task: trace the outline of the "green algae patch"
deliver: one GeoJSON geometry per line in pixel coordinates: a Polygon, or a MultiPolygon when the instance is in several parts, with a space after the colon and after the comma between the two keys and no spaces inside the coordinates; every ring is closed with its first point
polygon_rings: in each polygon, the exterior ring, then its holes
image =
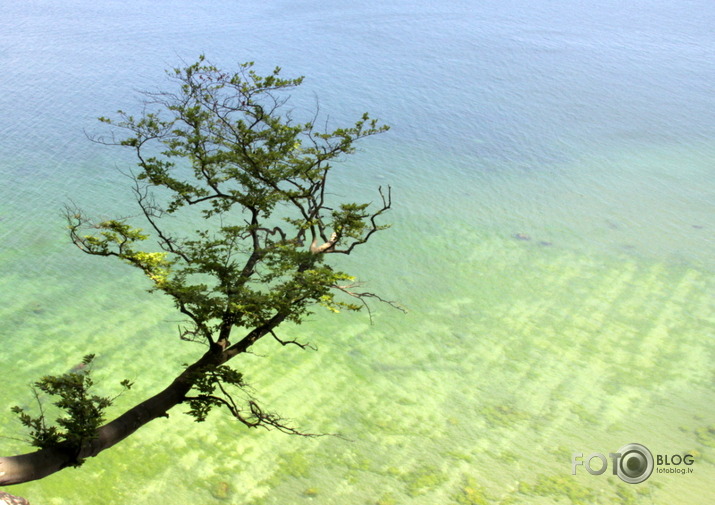
{"type": "Polygon", "coordinates": [[[641,503],[645,503],[645,499],[652,503],[652,497],[654,490],[662,488],[662,484],[650,481],[647,484],[635,486],[629,485],[619,482],[615,484],[615,497],[608,502],[617,505],[637,505],[641,503]]]}
{"type": "Polygon", "coordinates": [[[503,463],[517,463],[520,459],[520,455],[511,451],[504,451],[499,454],[499,458],[497,459],[503,463]]]}
{"type": "Polygon", "coordinates": [[[620,505],[637,505],[638,499],[638,495],[634,490],[629,488],[624,485],[618,485],[616,490],[616,494],[618,501],[616,502],[620,505]]]}
{"type": "Polygon", "coordinates": [[[311,472],[308,460],[302,452],[293,452],[281,456],[281,460],[279,466],[277,474],[280,475],[284,475],[297,478],[305,478],[309,477],[311,472]]]}
{"type": "Polygon", "coordinates": [[[383,495],[378,499],[378,500],[374,502],[374,505],[397,505],[398,503],[396,498],[392,493],[388,493],[383,495]]]}
{"type": "Polygon", "coordinates": [[[557,446],[559,447],[548,449],[547,451],[548,453],[561,460],[569,461],[572,456],[574,451],[570,448],[563,446],[557,446]]]}
{"type": "Polygon", "coordinates": [[[463,485],[459,491],[452,496],[452,498],[454,505],[488,505],[490,501],[482,487],[477,483],[476,479],[468,476],[465,480],[463,485]]]}
{"type": "Polygon", "coordinates": [[[578,417],[581,423],[588,425],[593,426],[600,424],[600,418],[590,410],[579,404],[575,404],[570,407],[570,411],[578,417]]]}
{"type": "Polygon", "coordinates": [[[481,412],[489,425],[496,428],[503,427],[510,427],[518,423],[528,420],[530,417],[528,413],[518,410],[506,405],[494,405],[483,408],[481,412]]]}
{"type": "Polygon", "coordinates": [[[471,463],[474,461],[474,457],[471,455],[463,452],[457,451],[448,451],[445,455],[449,458],[453,459],[453,460],[462,462],[467,463],[471,463]]]}
{"type": "Polygon", "coordinates": [[[519,490],[523,494],[554,498],[568,497],[572,504],[577,505],[589,505],[595,502],[596,498],[596,494],[591,488],[581,485],[571,476],[565,476],[559,475],[547,476],[540,473],[535,484],[531,486],[524,483],[520,483],[519,490]]]}
{"type": "Polygon", "coordinates": [[[401,474],[399,478],[405,484],[405,491],[408,496],[413,497],[419,496],[424,494],[431,490],[436,489],[447,481],[447,475],[435,467],[431,466],[424,466],[408,472],[401,474]]]}
{"type": "Polygon", "coordinates": [[[710,426],[699,428],[695,430],[695,434],[698,442],[704,446],[712,448],[715,448],[715,425],[710,425],[710,426]]]}
{"type": "Polygon", "coordinates": [[[320,493],[319,489],[314,487],[310,487],[310,488],[305,489],[302,494],[306,497],[315,497],[319,495],[320,493]]]}

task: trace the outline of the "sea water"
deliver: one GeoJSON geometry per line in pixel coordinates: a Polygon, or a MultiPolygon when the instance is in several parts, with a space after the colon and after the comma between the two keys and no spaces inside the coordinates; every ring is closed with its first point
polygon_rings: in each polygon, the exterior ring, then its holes
{"type": "MultiPolygon", "coordinates": [[[[375,292],[408,308],[407,315],[375,304],[372,324],[366,314],[317,314],[302,326],[282,328],[282,335],[315,343],[319,352],[305,352],[266,341],[236,362],[262,403],[305,431],[342,434],[311,439],[240,427],[218,412],[203,424],[195,424],[178,408],[82,466],[9,490],[38,504],[209,503],[262,504],[707,503],[715,480],[713,358],[715,347],[715,62],[715,4],[706,0],[565,2],[543,0],[414,2],[161,2],[4,1],[0,23],[0,294],[1,436],[22,438],[22,428],[9,410],[11,405],[34,406],[29,385],[44,374],[68,371],[87,353],[97,353],[95,371],[102,394],[116,394],[120,379],[134,380],[135,388],[119,398],[113,416],[163,387],[203,348],[178,340],[179,317],[168,299],[147,293],[145,279],[128,267],[81,254],[69,242],[60,213],[71,202],[100,217],[132,215],[131,193],[120,171],[134,163],[126,153],[88,142],[86,136],[102,131],[95,118],[119,109],[139,110],[137,91],[165,87],[164,69],[194,60],[202,52],[223,68],[253,59],[262,71],[280,65],[286,75],[307,77],[292,99],[297,111],[319,110],[334,125],[343,125],[368,111],[393,127],[389,133],[363,142],[359,153],[335,169],[335,193],[346,198],[377,199],[377,186],[392,186],[394,209],[384,217],[393,224],[344,264],[375,292]],[[654,455],[693,454],[692,474],[655,473],[643,484],[627,485],[609,471],[597,477],[580,468],[572,475],[572,454],[610,453],[633,441],[647,446],[654,455]]],[[[0,440],[3,456],[30,451],[28,444],[7,437],[0,440]]]]}

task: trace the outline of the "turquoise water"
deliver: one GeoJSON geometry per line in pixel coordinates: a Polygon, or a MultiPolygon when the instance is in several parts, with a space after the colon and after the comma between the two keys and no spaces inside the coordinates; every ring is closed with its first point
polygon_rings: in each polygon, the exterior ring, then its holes
{"type": "MultiPolygon", "coordinates": [[[[97,376],[110,385],[125,377],[136,381],[135,390],[119,399],[118,412],[163,387],[201,348],[177,341],[176,326],[180,320],[167,301],[148,294],[142,278],[122,266],[81,255],[66,239],[59,210],[69,199],[99,215],[131,214],[129,189],[114,168],[131,162],[123,154],[88,142],[84,132],[97,131],[95,117],[135,106],[136,90],[161,86],[163,70],[204,52],[221,66],[252,59],[264,70],[280,64],[287,74],[308,76],[293,100],[300,112],[319,106],[337,124],[369,111],[394,127],[388,134],[364,143],[362,151],[337,171],[342,196],[372,196],[377,185],[393,185],[393,227],[349,263],[372,290],[409,308],[407,315],[378,306],[372,326],[365,315],[316,315],[307,324],[283,331],[318,344],[319,352],[302,352],[261,342],[253,355],[238,363],[263,402],[307,431],[340,432],[345,438],[306,439],[237,427],[219,415],[198,426],[178,412],[152,424],[82,467],[10,489],[38,504],[150,503],[321,504],[550,503],[707,503],[714,479],[715,224],[715,63],[715,5],[706,1],[600,2],[596,5],[547,1],[338,3],[292,2],[77,2],[6,2],[0,22],[0,174],[0,321],[1,406],[30,403],[28,384],[45,373],[67,371],[87,352],[97,353],[97,376]],[[642,443],[658,454],[696,454],[691,475],[655,474],[643,484],[628,487],[614,476],[571,475],[571,453],[612,452],[629,442],[642,443]]],[[[1,435],[20,436],[20,428],[7,409],[0,411],[1,435]]],[[[3,455],[28,450],[21,442],[0,438],[3,455]]]]}

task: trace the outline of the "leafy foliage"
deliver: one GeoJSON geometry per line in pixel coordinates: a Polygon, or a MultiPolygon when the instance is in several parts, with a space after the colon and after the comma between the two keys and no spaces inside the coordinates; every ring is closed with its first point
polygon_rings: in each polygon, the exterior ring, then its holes
{"type": "Polygon", "coordinates": [[[223,403],[222,399],[215,395],[217,389],[225,391],[224,386],[231,385],[243,388],[245,385],[242,374],[225,365],[215,367],[209,367],[196,372],[197,377],[194,383],[194,390],[198,395],[188,399],[188,404],[190,409],[187,413],[193,417],[198,422],[203,422],[213,406],[219,406],[223,403]]]}
{"type": "MultiPolygon", "coordinates": [[[[368,309],[370,298],[402,310],[400,306],[362,289],[352,274],[336,269],[330,255],[348,255],[388,226],[378,221],[391,207],[391,188],[378,188],[378,202],[342,202],[328,186],[334,162],[355,152],[355,142],[389,129],[364,113],[353,125],[332,130],[317,127],[317,114],[307,122],[294,121],[286,93],[300,85],[304,78],[282,78],[280,67],[264,77],[254,71],[252,62],[240,65],[236,73],[223,72],[200,56],[199,62],[168,72],[173,90],[147,93],[142,113],[136,116],[120,111],[112,118],[99,118],[111,130],[108,136],[95,138],[99,143],[130,149],[136,155],[137,167],[127,171],[140,213],[134,216],[93,220],[77,207],[67,205],[65,213],[71,240],[83,253],[117,259],[140,270],[150,282],[150,291],[168,295],[184,318],[179,327],[179,339],[205,344],[206,349],[162,390],[103,425],[105,412],[115,399],[94,394],[90,368],[94,355],[87,355],[81,365],[64,375],[44,377],[33,386],[40,413],[35,417],[19,406],[12,409],[30,432],[31,444],[47,450],[3,459],[0,483],[18,483],[40,478],[99,454],[182,403],[199,423],[217,406],[249,428],[272,428],[287,433],[313,437],[286,425],[280,417],[261,408],[244,381],[243,374],[226,364],[269,334],[279,344],[314,349],[311,344],[278,337],[279,326],[285,322],[299,324],[318,306],[332,311],[368,309]],[[55,398],[53,410],[61,412],[53,424],[49,422],[40,397],[43,393],[55,398]]],[[[419,495],[436,477],[416,474],[414,492],[419,495]]],[[[221,481],[216,497],[227,498],[231,490],[221,481]]],[[[132,383],[122,380],[122,388],[129,389],[132,383]]]]}
{"type": "MultiPolygon", "coordinates": [[[[201,57],[196,63],[167,72],[174,90],[145,93],[143,112],[137,116],[119,110],[114,118],[98,118],[111,132],[96,141],[133,150],[138,164],[128,173],[140,212],[139,216],[94,221],[77,208],[68,206],[65,213],[72,242],[89,255],[116,258],[140,270],[151,282],[150,290],[167,294],[186,319],[180,328],[180,338],[205,344],[208,351],[173,381],[179,402],[187,402],[190,415],[202,422],[214,407],[223,407],[247,427],[272,427],[291,433],[299,433],[283,424],[280,418],[262,410],[248,392],[242,374],[226,365],[227,361],[249,349],[257,340],[270,333],[281,345],[294,344],[304,349],[310,345],[280,340],[275,331],[282,322],[300,323],[318,306],[334,311],[359,310],[367,305],[366,298],[382,299],[371,293],[359,292],[354,277],[333,267],[327,259],[332,254],[349,254],[387,226],[376,220],[391,207],[391,191],[379,188],[380,203],[338,201],[326,188],[334,161],[355,152],[355,142],[389,129],[365,113],[351,126],[329,130],[316,127],[317,116],[306,122],[293,121],[286,93],[301,85],[303,78],[282,78],[280,67],[261,77],[248,62],[232,74],[219,69],[201,57]],[[233,396],[238,389],[240,402],[233,396]]],[[[46,447],[62,443],[79,446],[94,435],[111,400],[88,393],[92,383],[88,370],[40,380],[35,387],[60,399],[54,404],[68,413],[53,427],[46,426],[44,412],[35,418],[15,408],[36,446],[46,447]]]]}
{"type": "Polygon", "coordinates": [[[280,67],[265,77],[254,72],[252,63],[244,63],[235,74],[225,73],[201,58],[197,63],[168,72],[179,88],[176,92],[147,93],[147,111],[139,118],[119,110],[117,119],[99,118],[116,129],[112,136],[99,141],[131,148],[137,153],[138,173],[132,173],[137,201],[161,250],[146,251],[141,244],[149,244],[150,234],[122,219],[93,223],[76,209],[68,209],[67,216],[73,241],[87,254],[116,257],[140,269],[153,283],[153,288],[170,296],[192,325],[184,334],[212,344],[236,327],[259,328],[279,313],[281,319],[300,323],[315,303],[333,310],[357,310],[363,305],[338,301],[335,294],[345,294],[339,283],[353,278],[325,264],[326,253],[348,253],[384,227],[374,220],[390,207],[390,194],[380,191],[383,206],[371,212],[369,203],[341,202],[329,203],[326,188],[332,162],[355,151],[354,142],[389,129],[365,113],[353,126],[320,132],[314,122],[294,122],[281,94],[300,85],[304,78],[287,79],[280,76],[280,67]],[[191,236],[172,235],[162,219],[190,208],[198,209],[206,225],[191,236]],[[158,204],[156,189],[165,201],[158,204]]]}
{"type": "MultiPolygon", "coordinates": [[[[91,377],[91,365],[95,356],[91,354],[85,356],[82,361],[73,371],[57,376],[48,375],[34,383],[35,396],[41,413],[35,418],[18,405],[10,409],[19,416],[20,422],[29,430],[31,444],[42,449],[63,444],[78,451],[83,443],[94,438],[97,428],[104,422],[104,410],[113,403],[114,398],[98,396],[90,391],[94,383],[91,377]],[[53,403],[65,415],[56,419],[54,425],[48,423],[38,391],[57,398],[53,403]]],[[[124,380],[119,383],[125,391],[132,387],[131,381],[124,380]]]]}

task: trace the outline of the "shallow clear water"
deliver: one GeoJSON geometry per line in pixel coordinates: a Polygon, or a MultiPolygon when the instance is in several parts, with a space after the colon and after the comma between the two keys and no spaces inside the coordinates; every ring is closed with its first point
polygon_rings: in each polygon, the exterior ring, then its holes
{"type": "MultiPolygon", "coordinates": [[[[253,59],[264,70],[280,64],[287,74],[308,76],[294,100],[299,110],[310,110],[316,99],[336,124],[370,111],[394,127],[389,134],[365,143],[362,152],[339,169],[341,195],[371,195],[377,185],[392,184],[394,195],[393,227],[351,261],[351,267],[377,292],[410,308],[407,316],[378,306],[373,326],[364,315],[318,315],[302,326],[283,330],[318,344],[319,352],[301,352],[264,343],[239,365],[264,403],[308,431],[339,432],[347,438],[306,439],[239,428],[217,414],[202,426],[179,414],[153,423],[83,467],[10,489],[40,504],[138,503],[376,504],[497,503],[578,503],[635,503],[707,503],[715,476],[712,435],[715,425],[713,357],[715,349],[715,122],[714,5],[708,1],[600,2],[598,6],[549,2],[347,2],[320,6],[312,2],[93,3],[77,0],[59,4],[37,1],[4,5],[0,25],[0,174],[0,360],[3,382],[0,406],[29,403],[29,383],[43,374],[68,370],[88,351],[98,354],[97,375],[110,384],[128,376],[136,388],[119,400],[119,411],[162,387],[201,349],[176,342],[177,316],[167,301],[145,293],[143,279],[121,266],[81,255],[67,243],[59,210],[69,199],[101,215],[128,214],[129,190],[113,167],[130,163],[121,153],[87,142],[84,131],[96,131],[96,117],[135,105],[135,90],[161,86],[163,69],[204,52],[222,66],[253,59]],[[628,487],[614,476],[571,475],[571,453],[611,452],[630,442],[640,442],[658,454],[697,454],[692,475],[655,474],[643,484],[628,487]]],[[[7,409],[0,411],[1,435],[20,436],[20,428],[7,409]]],[[[1,440],[3,455],[28,450],[19,441],[1,440]]]]}

